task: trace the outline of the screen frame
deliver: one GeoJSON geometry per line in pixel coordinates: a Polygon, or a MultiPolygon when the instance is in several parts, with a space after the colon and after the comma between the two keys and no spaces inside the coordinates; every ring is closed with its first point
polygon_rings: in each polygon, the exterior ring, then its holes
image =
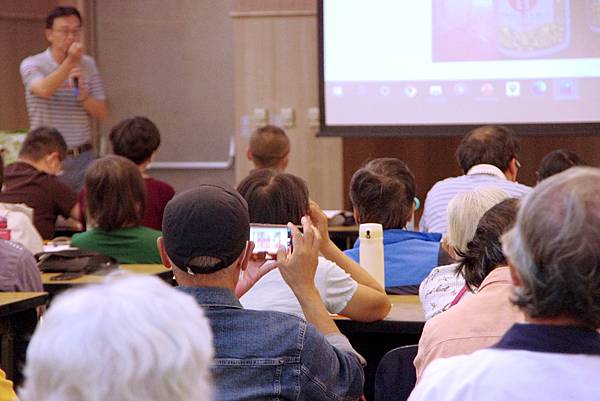
{"type": "MultiPolygon", "coordinates": [[[[392,138],[421,137],[438,137],[461,136],[473,129],[487,124],[486,123],[474,124],[442,124],[420,125],[379,125],[375,126],[363,125],[334,126],[326,124],[324,49],[324,4],[324,0],[318,0],[317,7],[318,50],[319,88],[319,126],[318,137],[369,137],[392,138]]],[[[511,128],[520,135],[583,135],[588,136],[600,134],[600,121],[596,122],[564,123],[521,123],[517,124],[511,123],[502,124],[498,123],[490,123],[490,124],[506,126],[511,128]]]]}

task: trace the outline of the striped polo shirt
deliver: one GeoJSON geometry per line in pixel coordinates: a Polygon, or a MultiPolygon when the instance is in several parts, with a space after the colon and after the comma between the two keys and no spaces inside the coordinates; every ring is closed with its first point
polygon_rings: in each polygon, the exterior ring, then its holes
{"type": "MultiPolygon", "coordinates": [[[[30,130],[43,126],[54,127],[62,134],[69,148],[76,147],[90,141],[91,123],[90,118],[83,106],[82,102],[77,99],[74,89],[69,87],[69,83],[66,79],[63,84],[50,99],[44,99],[32,93],[30,89],[31,83],[40,78],[44,78],[58,68],[59,64],[53,59],[49,47],[46,51],[29,57],[23,60],[20,66],[20,70],[26,93],[26,102],[30,123],[30,130]]],[[[87,86],[89,95],[98,100],[105,100],[104,89],[94,60],[91,56],[84,55],[81,60],[82,79],[87,86]]]]}
{"type": "Polygon", "coordinates": [[[486,187],[496,187],[505,190],[511,197],[520,198],[528,193],[531,189],[530,187],[514,182],[508,180],[500,169],[495,166],[487,164],[481,164],[472,167],[464,176],[447,178],[436,183],[427,194],[424,206],[424,211],[419,226],[421,231],[426,232],[436,232],[446,234],[448,224],[447,215],[447,207],[451,200],[458,194],[470,191],[477,188],[486,187]]]}

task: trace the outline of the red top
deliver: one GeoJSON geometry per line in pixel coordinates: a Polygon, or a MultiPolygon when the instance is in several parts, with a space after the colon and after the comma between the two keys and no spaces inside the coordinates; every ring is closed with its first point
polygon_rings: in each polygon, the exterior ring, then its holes
{"type": "MultiPolygon", "coordinates": [[[[162,229],[162,220],[165,207],[169,200],[175,195],[175,191],[169,184],[151,177],[146,177],[144,178],[146,193],[146,204],[145,213],[141,225],[150,228],[161,231],[162,229]]],[[[79,201],[82,211],[84,211],[86,206],[86,190],[84,187],[79,194],[79,201]]]]}

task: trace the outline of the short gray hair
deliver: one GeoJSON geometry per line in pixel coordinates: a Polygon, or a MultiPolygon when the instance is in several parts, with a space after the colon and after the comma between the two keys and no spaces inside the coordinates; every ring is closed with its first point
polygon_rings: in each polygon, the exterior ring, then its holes
{"type": "Polygon", "coordinates": [[[503,250],[520,276],[521,286],[515,289],[514,301],[528,316],[536,318],[549,318],[560,317],[573,319],[582,325],[595,329],[600,328],[600,168],[575,167],[542,181],[525,199],[518,215],[516,226],[502,237],[503,250]]]}
{"type": "Polygon", "coordinates": [[[446,236],[447,243],[456,253],[460,252],[464,253],[467,249],[467,245],[473,238],[480,219],[488,210],[505,199],[509,197],[509,194],[501,188],[493,187],[482,187],[456,195],[450,202],[447,207],[448,221],[448,228],[446,236]]]}
{"type": "Polygon", "coordinates": [[[131,401],[143,400],[148,401],[189,401],[212,400],[213,388],[210,376],[210,366],[213,356],[212,335],[208,320],[194,298],[172,288],[157,278],[148,276],[109,277],[107,283],[70,291],[56,298],[35,331],[27,351],[27,362],[25,370],[25,384],[19,395],[23,401],[103,401],[108,400],[131,401]]]}

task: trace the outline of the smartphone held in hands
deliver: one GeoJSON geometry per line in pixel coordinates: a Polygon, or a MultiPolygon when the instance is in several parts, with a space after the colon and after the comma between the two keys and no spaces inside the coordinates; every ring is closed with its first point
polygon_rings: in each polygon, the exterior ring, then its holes
{"type": "Polygon", "coordinates": [[[280,247],[282,247],[288,251],[291,247],[291,230],[285,225],[250,224],[250,239],[255,245],[252,255],[252,260],[273,260],[277,258],[277,252],[280,247]]]}

